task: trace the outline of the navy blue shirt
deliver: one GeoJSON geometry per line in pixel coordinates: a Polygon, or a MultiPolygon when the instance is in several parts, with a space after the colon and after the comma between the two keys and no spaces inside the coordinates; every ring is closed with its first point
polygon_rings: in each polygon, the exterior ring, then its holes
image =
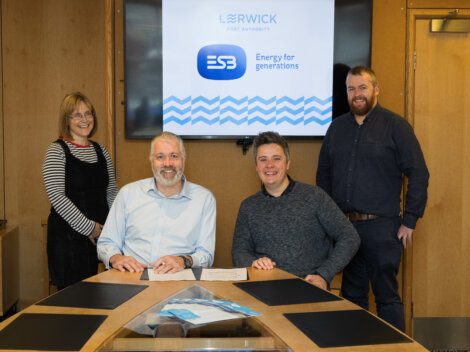
{"type": "Polygon", "coordinates": [[[377,104],[366,117],[362,125],[358,124],[351,112],[342,115],[334,120],[328,130],[321,148],[317,173],[317,185],[324,189],[335,201],[344,212],[355,211],[389,217],[400,216],[400,199],[404,175],[408,180],[402,224],[410,228],[414,228],[418,218],[423,216],[427,198],[427,190],[429,175],[419,143],[409,123],[401,117],[377,104]]]}

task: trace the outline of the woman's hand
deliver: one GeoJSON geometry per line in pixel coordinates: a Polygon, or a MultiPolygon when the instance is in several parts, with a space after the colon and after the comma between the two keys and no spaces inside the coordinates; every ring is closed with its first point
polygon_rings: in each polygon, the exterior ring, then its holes
{"type": "Polygon", "coordinates": [[[96,222],[93,230],[89,236],[88,234],[88,237],[93,244],[96,245],[96,242],[100,235],[103,227],[103,225],[96,222]]]}

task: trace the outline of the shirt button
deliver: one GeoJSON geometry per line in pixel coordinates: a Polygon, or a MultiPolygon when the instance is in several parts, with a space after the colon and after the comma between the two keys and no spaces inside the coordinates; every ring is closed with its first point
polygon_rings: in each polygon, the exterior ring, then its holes
{"type": "Polygon", "coordinates": [[[354,142],[357,142],[357,139],[355,139],[354,142]]]}

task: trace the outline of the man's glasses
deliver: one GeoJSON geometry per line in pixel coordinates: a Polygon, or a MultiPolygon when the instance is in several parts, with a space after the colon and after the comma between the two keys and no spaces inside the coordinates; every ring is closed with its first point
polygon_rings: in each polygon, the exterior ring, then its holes
{"type": "Polygon", "coordinates": [[[88,120],[93,119],[94,116],[93,116],[92,112],[88,111],[87,111],[82,114],[83,113],[78,113],[78,112],[71,115],[69,117],[74,120],[78,121],[82,119],[86,119],[88,120]]]}

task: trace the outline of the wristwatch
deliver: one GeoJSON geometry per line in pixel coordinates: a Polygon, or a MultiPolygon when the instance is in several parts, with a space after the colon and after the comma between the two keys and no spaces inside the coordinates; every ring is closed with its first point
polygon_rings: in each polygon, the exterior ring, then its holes
{"type": "Polygon", "coordinates": [[[184,268],[186,269],[191,268],[192,264],[192,261],[190,256],[180,256],[181,259],[182,257],[184,264],[184,268]]]}

